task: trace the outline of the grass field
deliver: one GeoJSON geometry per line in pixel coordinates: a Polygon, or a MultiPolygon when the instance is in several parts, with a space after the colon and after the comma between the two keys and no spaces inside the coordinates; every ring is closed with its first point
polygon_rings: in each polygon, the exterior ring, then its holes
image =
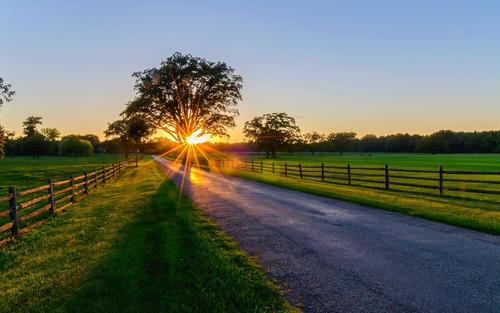
{"type": "Polygon", "coordinates": [[[67,178],[72,174],[80,174],[85,171],[89,171],[107,164],[121,160],[123,160],[123,155],[97,154],[91,157],[42,157],[39,159],[34,159],[30,157],[11,157],[0,159],[0,195],[6,194],[9,185],[14,185],[19,189],[24,189],[46,183],[48,178],[59,179],[67,178]]]}
{"type": "Polygon", "coordinates": [[[280,154],[275,160],[266,159],[264,155],[255,155],[251,158],[258,160],[266,160],[269,162],[288,162],[310,164],[316,164],[323,163],[333,165],[344,165],[349,164],[353,165],[374,166],[382,166],[387,164],[393,167],[401,167],[431,169],[437,169],[441,164],[445,169],[466,170],[489,170],[500,171],[500,154],[430,154],[408,153],[371,153],[371,157],[369,153],[344,153],[342,156],[337,153],[315,153],[314,155],[310,153],[302,153],[298,154],[280,154]]]}
{"type": "MultiPolygon", "coordinates": [[[[364,185],[349,186],[341,184],[323,183],[318,181],[286,177],[276,174],[224,169],[227,173],[287,188],[362,204],[375,207],[399,212],[409,215],[446,223],[494,234],[500,234],[500,196],[494,195],[471,194],[462,192],[445,192],[445,196],[439,196],[438,191],[407,187],[393,188],[398,190],[384,190],[380,184],[375,188],[369,184],[364,185]]],[[[256,160],[262,160],[264,164],[277,163],[309,164],[344,165],[348,164],[360,166],[381,166],[388,164],[393,167],[399,167],[421,169],[437,169],[441,164],[445,169],[462,170],[481,170],[500,171],[500,155],[490,154],[466,154],[448,155],[375,153],[370,156],[350,153],[341,156],[337,154],[318,153],[314,155],[308,154],[291,154],[279,155],[278,159],[270,160],[262,156],[252,156],[256,160]]],[[[478,183],[471,185],[477,188],[498,188],[500,185],[487,185],[478,183]]],[[[464,183],[447,183],[453,186],[463,187],[464,183]]],[[[480,175],[473,178],[486,179],[492,178],[480,175]]],[[[455,175],[454,177],[467,178],[468,175],[455,175]]],[[[436,174],[425,174],[421,177],[432,175],[436,174]]],[[[500,181],[498,176],[493,177],[500,181]]]]}
{"type": "Polygon", "coordinates": [[[117,180],[99,189],[64,213],[13,243],[0,250],[0,312],[255,312],[295,312],[283,299],[279,290],[267,280],[265,272],[251,259],[208,218],[183,196],[178,206],[179,191],[159,173],[152,162],[143,162],[139,169],[129,169],[117,180]]]}

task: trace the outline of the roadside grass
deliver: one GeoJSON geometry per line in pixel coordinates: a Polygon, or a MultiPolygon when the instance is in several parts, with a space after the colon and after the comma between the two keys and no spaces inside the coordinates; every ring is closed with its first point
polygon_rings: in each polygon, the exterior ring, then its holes
{"type": "Polygon", "coordinates": [[[401,213],[411,216],[423,218],[448,224],[467,228],[488,233],[500,235],[500,206],[498,202],[479,201],[472,199],[466,199],[425,194],[413,192],[388,191],[381,189],[325,183],[282,176],[276,174],[234,170],[227,168],[220,168],[216,170],[232,175],[280,187],[309,193],[317,195],[351,202],[401,213]]]}
{"type": "Polygon", "coordinates": [[[94,156],[86,157],[57,157],[53,156],[41,157],[38,160],[31,157],[8,157],[0,160],[0,195],[6,194],[9,185],[15,185],[17,188],[22,189],[33,187],[46,183],[48,178],[59,179],[67,178],[72,174],[80,174],[84,172],[99,168],[106,164],[123,160],[123,155],[101,154],[95,154],[94,156]]]}
{"type": "Polygon", "coordinates": [[[183,195],[179,200],[179,192],[173,183],[166,181],[152,162],[143,162],[139,168],[128,170],[117,180],[101,188],[64,213],[13,243],[0,250],[0,312],[287,312],[297,312],[283,299],[282,294],[273,283],[268,280],[265,272],[254,260],[250,258],[206,216],[183,195]]]}

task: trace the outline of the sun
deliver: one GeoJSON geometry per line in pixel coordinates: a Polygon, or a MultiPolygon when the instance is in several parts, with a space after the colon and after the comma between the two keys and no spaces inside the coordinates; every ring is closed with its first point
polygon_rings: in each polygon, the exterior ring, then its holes
{"type": "Polygon", "coordinates": [[[201,130],[196,130],[198,131],[193,132],[190,136],[186,138],[186,143],[190,145],[194,145],[203,143],[209,140],[210,139],[210,135],[206,134],[204,134],[200,136],[201,130]]]}

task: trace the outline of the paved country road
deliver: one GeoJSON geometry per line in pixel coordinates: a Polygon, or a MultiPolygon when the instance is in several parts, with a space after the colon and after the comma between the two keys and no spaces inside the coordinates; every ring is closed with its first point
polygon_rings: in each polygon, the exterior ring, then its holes
{"type": "MultiPolygon", "coordinates": [[[[355,204],[320,197],[196,169],[192,169],[187,175],[184,188],[191,196],[197,205],[205,210],[251,255],[256,256],[261,264],[269,270],[271,276],[290,290],[289,297],[293,303],[303,303],[305,312],[496,312],[500,312],[500,237],[485,234],[355,204]]],[[[170,175],[178,184],[181,180],[182,172],[175,169],[171,162],[158,158],[159,164],[170,171],[170,175]]]]}

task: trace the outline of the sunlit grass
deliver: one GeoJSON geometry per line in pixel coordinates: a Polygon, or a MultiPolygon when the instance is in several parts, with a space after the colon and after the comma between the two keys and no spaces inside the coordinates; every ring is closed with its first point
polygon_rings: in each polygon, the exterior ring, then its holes
{"type": "Polygon", "coordinates": [[[165,177],[158,172],[153,162],[145,161],[137,168],[127,170],[119,179],[103,187],[58,217],[0,251],[0,288],[2,292],[0,299],[0,312],[72,312],[76,310],[85,312],[287,312],[294,311],[283,299],[280,292],[266,277],[265,271],[251,259],[208,218],[183,195],[178,203],[179,191],[173,183],[165,181],[165,177]]]}

